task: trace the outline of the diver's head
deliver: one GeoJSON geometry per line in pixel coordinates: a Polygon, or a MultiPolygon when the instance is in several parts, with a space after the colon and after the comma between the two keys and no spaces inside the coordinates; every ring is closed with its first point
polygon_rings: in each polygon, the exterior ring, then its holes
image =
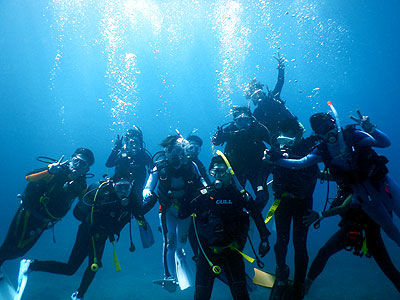
{"type": "Polygon", "coordinates": [[[94,161],[94,156],[92,151],[86,148],[77,148],[73,154],[69,163],[69,168],[71,172],[70,175],[71,179],[75,179],[82,175],[84,175],[88,172],[91,165],[93,165],[94,161]]]}
{"type": "Polygon", "coordinates": [[[300,141],[303,135],[304,129],[299,123],[296,119],[290,119],[279,122],[280,134],[276,139],[276,141],[281,147],[285,146],[287,147],[291,147],[293,146],[300,141]]]}
{"type": "Polygon", "coordinates": [[[186,156],[190,158],[197,158],[201,150],[203,143],[202,139],[199,136],[195,135],[189,135],[186,140],[189,142],[188,146],[186,149],[186,156]]]}
{"type": "Polygon", "coordinates": [[[164,148],[165,154],[168,164],[176,168],[180,167],[182,164],[186,164],[187,163],[187,159],[185,155],[186,151],[186,149],[189,145],[189,142],[185,139],[178,135],[171,135],[173,136],[168,136],[161,144],[164,148]]]}
{"type": "Polygon", "coordinates": [[[312,128],[316,135],[317,135],[324,141],[328,143],[335,144],[338,139],[338,130],[335,118],[330,114],[328,113],[319,113],[312,115],[310,118],[310,123],[312,128]]]}
{"type": "Polygon", "coordinates": [[[121,201],[121,205],[126,206],[124,205],[128,205],[129,201],[129,197],[131,193],[133,184],[132,183],[132,182],[127,179],[123,178],[121,178],[119,179],[114,181],[113,184],[114,189],[116,194],[121,201]]]}
{"type": "Polygon", "coordinates": [[[265,95],[265,93],[263,91],[263,87],[264,85],[259,82],[256,78],[255,78],[250,81],[250,82],[246,87],[244,91],[244,95],[246,98],[247,99],[251,99],[253,103],[255,106],[259,104],[257,103],[260,102],[265,95]]]}
{"type": "Polygon", "coordinates": [[[214,156],[210,164],[209,168],[209,172],[210,176],[214,179],[214,183],[213,184],[216,189],[220,189],[224,187],[226,187],[230,185],[232,181],[232,176],[228,169],[227,164],[226,166],[225,162],[221,156],[214,156]]]}
{"type": "Polygon", "coordinates": [[[231,109],[235,125],[239,130],[243,130],[248,129],[251,125],[253,121],[253,117],[249,107],[245,106],[233,106],[232,109],[231,109]]]}
{"type": "Polygon", "coordinates": [[[138,127],[134,125],[133,128],[128,130],[125,136],[125,147],[127,151],[135,153],[138,152],[143,149],[143,136],[142,132],[139,127],[138,127]]]}

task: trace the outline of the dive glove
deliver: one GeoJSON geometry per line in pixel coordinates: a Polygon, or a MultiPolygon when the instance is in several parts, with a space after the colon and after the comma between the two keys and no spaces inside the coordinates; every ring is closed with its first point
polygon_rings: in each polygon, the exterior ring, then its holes
{"type": "Polygon", "coordinates": [[[114,149],[116,150],[120,150],[122,148],[123,142],[123,136],[119,137],[121,136],[117,135],[117,138],[115,142],[114,149]]]}
{"type": "Polygon", "coordinates": [[[270,245],[268,240],[263,240],[265,241],[261,241],[259,245],[259,254],[262,258],[263,257],[270,251],[270,245]]]}

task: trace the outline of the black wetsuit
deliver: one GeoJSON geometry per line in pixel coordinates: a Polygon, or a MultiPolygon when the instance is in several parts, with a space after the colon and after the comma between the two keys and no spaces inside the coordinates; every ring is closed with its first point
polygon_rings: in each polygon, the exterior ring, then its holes
{"type": "MultiPolygon", "coordinates": [[[[342,214],[342,219],[339,224],[340,228],[337,232],[333,234],[325,244],[319,251],[312,263],[307,277],[314,281],[322,272],[325,267],[328,260],[331,256],[344,249],[352,251],[356,254],[361,255],[362,244],[365,236],[368,252],[375,260],[379,267],[394,285],[396,289],[400,292],[400,273],[393,264],[381,236],[381,228],[364,212],[360,206],[352,205],[346,212],[342,214]]],[[[339,197],[345,198],[345,196],[339,194],[339,197]]]]}
{"type": "MultiPolygon", "coordinates": [[[[265,143],[269,143],[270,139],[268,128],[256,121],[253,121],[248,129],[243,130],[239,130],[234,123],[232,123],[221,130],[217,131],[212,138],[212,143],[217,146],[226,144],[224,151],[241,185],[245,187],[247,179],[249,181],[255,193],[256,192],[261,168],[263,155],[266,148],[265,143]]],[[[262,203],[255,203],[260,210],[266,205],[268,198],[267,194],[262,203]]]]}
{"type": "MultiPolygon", "coordinates": [[[[289,269],[286,264],[286,258],[290,237],[291,225],[293,222],[293,241],[295,257],[294,261],[295,267],[293,291],[296,290],[299,295],[293,295],[292,299],[302,299],[301,290],[303,284],[305,280],[308,264],[307,240],[308,228],[303,222],[303,217],[309,214],[308,210],[312,209],[313,201],[313,194],[319,174],[319,169],[317,165],[312,166],[301,170],[294,170],[272,165],[265,163],[264,168],[268,171],[270,168],[273,175],[273,188],[275,199],[279,199],[280,203],[274,214],[277,234],[277,240],[274,248],[277,266],[277,274],[283,274],[283,278],[278,278],[283,281],[287,281],[288,272],[284,272],[289,269]]],[[[302,157],[310,152],[316,142],[311,138],[299,140],[294,146],[286,148],[286,152],[290,158],[302,157]]]]}
{"type": "Polygon", "coordinates": [[[253,112],[253,115],[257,120],[263,124],[269,129],[271,137],[271,142],[274,142],[276,137],[282,132],[281,124],[285,124],[285,128],[289,127],[295,129],[303,129],[299,122],[296,116],[293,115],[285,105],[285,101],[281,100],[280,95],[284,82],[284,68],[278,68],[278,79],[275,87],[273,91],[268,91],[268,93],[260,92],[260,98],[256,107],[253,112]]]}
{"type": "Polygon", "coordinates": [[[111,168],[115,167],[115,172],[113,176],[114,179],[123,178],[129,178],[131,181],[134,180],[134,190],[136,197],[140,198],[142,196],[142,192],[147,176],[148,172],[153,168],[153,162],[150,154],[144,149],[140,150],[135,154],[122,149],[120,150],[114,148],[111,153],[107,160],[106,165],[107,168],[111,168]]]}
{"type": "MultiPolygon", "coordinates": [[[[234,249],[242,250],[246,242],[249,224],[249,218],[247,213],[243,209],[248,210],[255,222],[259,232],[262,241],[268,241],[269,232],[265,226],[260,212],[255,207],[254,201],[246,194],[242,194],[233,186],[231,185],[218,191],[212,187],[207,188],[207,193],[204,193],[205,189],[194,201],[186,202],[181,206],[180,217],[185,218],[193,212],[196,212],[195,224],[201,245],[207,256],[213,264],[221,267],[225,273],[234,299],[249,299],[246,282],[245,268],[243,258],[239,252],[234,249]]],[[[214,281],[216,277],[202,252],[199,252],[197,264],[196,277],[195,300],[210,299],[214,281]]]]}
{"type": "Polygon", "coordinates": [[[87,187],[85,176],[82,176],[75,180],[70,180],[68,169],[64,169],[55,175],[49,173],[48,168],[44,168],[33,171],[26,175],[26,178],[29,182],[22,196],[22,203],[18,209],[13,219],[4,242],[0,248],[0,267],[6,260],[18,258],[26,254],[33,246],[42,235],[43,231],[52,227],[67,214],[75,198],[83,195],[87,187]]]}
{"type": "Polygon", "coordinates": [[[96,183],[89,186],[89,191],[82,200],[77,205],[74,210],[74,216],[82,222],[79,227],[75,243],[67,263],[52,261],[33,261],[30,266],[30,270],[35,271],[42,271],[56,274],[73,275],[78,269],[86,258],[89,257],[88,266],[85,271],[80,285],[78,289],[78,298],[83,298],[96,273],[90,269],[96,258],[97,263],[101,268],[101,261],[105,245],[107,239],[114,241],[116,235],[118,241],[120,232],[126,224],[130,222],[132,217],[141,218],[141,203],[132,192],[128,199],[128,203],[123,204],[116,194],[112,185],[107,183],[103,185],[97,190],[101,183],[96,183]],[[93,215],[91,205],[94,201],[93,215]]]}
{"type": "MultiPolygon", "coordinates": [[[[190,245],[194,254],[193,259],[196,259],[198,252],[198,244],[197,239],[195,235],[193,224],[193,222],[191,222],[189,230],[189,234],[188,237],[190,245]]],[[[191,160],[196,164],[200,174],[208,185],[212,184],[211,183],[208,173],[204,165],[199,159],[200,158],[196,157],[191,160]]]]}

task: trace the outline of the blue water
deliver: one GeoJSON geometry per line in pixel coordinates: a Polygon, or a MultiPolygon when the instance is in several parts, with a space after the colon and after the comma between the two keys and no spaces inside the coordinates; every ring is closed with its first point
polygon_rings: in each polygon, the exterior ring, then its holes
{"type": "MultiPolygon", "coordinates": [[[[113,145],[113,139],[135,123],[142,128],[148,150],[153,153],[159,150],[160,140],[177,129],[185,135],[194,130],[206,141],[200,158],[208,165],[212,154],[210,138],[217,126],[230,120],[229,109],[232,104],[248,104],[241,91],[254,76],[273,89],[277,78],[276,62],[273,57],[279,51],[286,59],[286,81],[281,96],[310,132],[308,118],[313,112],[328,111],[326,100],[332,100],[344,123],[350,122],[349,116],[359,109],[391,137],[393,146],[380,151],[390,159],[389,167],[393,176],[399,179],[400,143],[398,112],[400,108],[398,77],[400,45],[399,38],[400,21],[398,14],[400,4],[397,0],[377,1],[365,0],[299,1],[202,1],[88,0],[18,1],[0,1],[0,79],[1,89],[0,132],[2,164],[0,198],[0,240],[4,239],[10,222],[18,206],[17,194],[24,190],[24,173],[43,165],[34,159],[40,155],[55,157],[68,156],[78,147],[88,147],[95,152],[96,162],[91,171],[97,176],[89,182],[100,179],[106,171],[104,163],[113,145]]],[[[113,271],[111,246],[107,248],[104,258],[104,267],[97,275],[85,299],[191,299],[194,289],[170,294],[151,283],[162,276],[161,257],[161,236],[157,232],[157,214],[154,209],[148,217],[155,231],[156,243],[149,251],[141,249],[136,227],[133,234],[138,250],[132,254],[128,252],[128,230],[124,230],[117,250],[123,270],[118,274],[113,271]]],[[[343,252],[331,258],[323,274],[316,281],[308,299],[399,299],[399,294],[371,259],[359,258],[343,252]]],[[[55,229],[57,242],[53,244],[51,232],[47,232],[28,254],[29,258],[66,260],[72,247],[78,224],[69,214],[55,229]]],[[[67,299],[80,283],[83,267],[77,275],[68,277],[38,273],[31,275],[24,299],[67,299]]],[[[311,229],[309,237],[310,260],[314,258],[319,248],[336,228],[337,219],[325,221],[318,231],[311,229]]],[[[216,283],[212,299],[231,299],[226,286],[216,283]]],[[[5,262],[4,268],[15,283],[19,260],[5,262]]],[[[315,195],[315,208],[322,209],[326,186],[318,186],[315,195]]],[[[392,242],[384,238],[396,266],[400,267],[399,251],[392,242]]],[[[269,290],[260,287],[250,296],[254,299],[268,299],[269,290]]],[[[275,267],[273,251],[264,258],[266,269],[272,271],[275,267]]],[[[292,251],[288,252],[288,264],[293,265],[292,251]]]]}

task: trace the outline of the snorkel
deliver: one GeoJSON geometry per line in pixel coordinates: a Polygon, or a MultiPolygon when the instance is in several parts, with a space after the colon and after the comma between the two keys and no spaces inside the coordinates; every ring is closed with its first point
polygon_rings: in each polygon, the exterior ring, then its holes
{"type": "Polygon", "coordinates": [[[326,102],[329,106],[333,114],[336,121],[336,123],[338,134],[338,139],[340,152],[343,153],[345,152],[345,145],[342,128],[341,129],[340,121],[338,115],[338,114],[331,101],[326,102]]]}

